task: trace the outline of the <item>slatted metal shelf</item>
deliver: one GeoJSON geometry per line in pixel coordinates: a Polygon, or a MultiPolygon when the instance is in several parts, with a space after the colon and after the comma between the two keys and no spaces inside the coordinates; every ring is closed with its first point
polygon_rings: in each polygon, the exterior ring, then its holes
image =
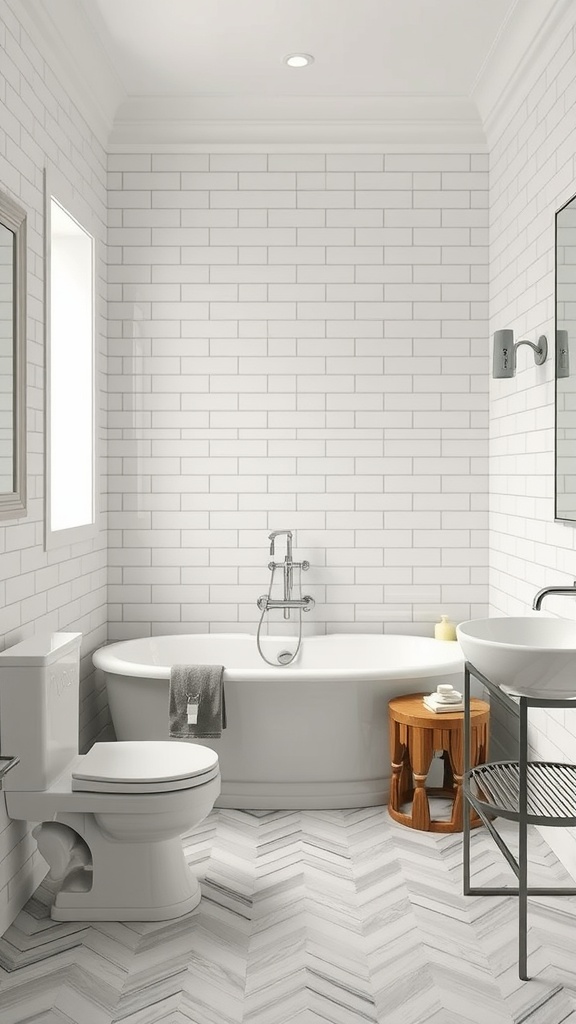
{"type": "MultiPolygon", "coordinates": [[[[566,827],[576,826],[576,765],[561,763],[533,761],[527,764],[527,789],[526,824],[566,827]]],[[[485,813],[517,821],[520,813],[520,769],[518,761],[500,761],[477,766],[466,773],[465,794],[476,809],[485,813]]]]}

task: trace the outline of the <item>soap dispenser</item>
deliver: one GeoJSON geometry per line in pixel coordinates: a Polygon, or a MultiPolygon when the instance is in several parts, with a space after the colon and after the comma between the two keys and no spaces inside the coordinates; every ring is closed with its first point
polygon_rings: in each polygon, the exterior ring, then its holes
{"type": "Polygon", "coordinates": [[[435,639],[443,641],[457,641],[455,624],[449,621],[449,616],[442,614],[440,622],[436,623],[434,630],[435,639]]]}

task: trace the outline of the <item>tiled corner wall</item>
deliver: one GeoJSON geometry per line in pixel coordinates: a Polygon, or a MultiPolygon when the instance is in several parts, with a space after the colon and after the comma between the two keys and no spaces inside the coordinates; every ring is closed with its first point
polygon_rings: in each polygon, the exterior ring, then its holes
{"type": "Polygon", "coordinates": [[[429,631],[442,610],[461,620],[486,610],[487,296],[487,156],[477,153],[115,153],[109,158],[110,387],[110,639],[178,631],[253,630],[257,620],[256,598],[268,587],[268,531],[294,528],[296,555],[312,562],[303,583],[317,604],[305,625],[308,631],[429,631]]]}
{"type": "MultiPolygon", "coordinates": [[[[548,336],[551,354],[544,366],[536,368],[528,350],[520,349],[516,379],[491,381],[490,601],[492,614],[524,614],[529,611],[534,594],[542,586],[573,581],[576,576],[576,525],[554,523],[554,211],[576,192],[576,100],[575,13],[573,6],[531,64],[520,101],[517,97],[507,113],[505,129],[490,141],[490,240],[491,262],[490,287],[490,330],[513,327],[516,337],[536,341],[541,332],[548,336]]],[[[576,722],[573,711],[531,712],[531,738],[536,754],[542,758],[575,760],[576,722]]],[[[576,877],[576,841],[571,830],[551,830],[554,834],[547,837],[572,873],[576,877]]],[[[576,602],[571,599],[548,599],[544,608],[576,619],[576,602]]]]}
{"type": "MultiPolygon", "coordinates": [[[[0,0],[0,187],[27,210],[27,377],[28,515],[23,519],[0,522],[0,647],[10,646],[32,633],[45,629],[83,631],[81,738],[84,744],[96,735],[106,723],[108,714],[103,693],[97,690],[89,654],[106,640],[106,533],[103,529],[95,541],[45,552],[43,543],[44,363],[43,285],[44,249],[43,210],[43,172],[47,159],[56,165],[89,204],[100,226],[98,284],[102,303],[105,299],[106,172],[104,151],[37,48],[20,19],[19,4],[0,0]]],[[[8,821],[0,801],[0,935],[46,870],[26,823],[8,821]]],[[[101,319],[97,325],[100,356],[105,354],[105,329],[101,319]]],[[[101,387],[102,402],[106,388],[101,387]]]]}

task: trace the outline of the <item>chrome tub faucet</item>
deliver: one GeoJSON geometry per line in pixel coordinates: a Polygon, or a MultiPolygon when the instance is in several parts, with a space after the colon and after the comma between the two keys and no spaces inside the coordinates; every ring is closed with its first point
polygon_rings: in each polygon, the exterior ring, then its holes
{"type": "Polygon", "coordinates": [[[274,558],[276,538],[281,535],[286,535],[286,554],[283,562],[270,561],[268,567],[272,574],[269,592],[258,599],[257,604],[261,611],[277,608],[283,608],[284,619],[289,619],[291,608],[307,611],[314,607],[314,599],[310,596],[302,596],[292,599],[293,579],[294,568],[306,572],[309,568],[309,562],[305,560],[301,562],[293,562],[292,539],[293,535],[291,530],[277,530],[270,533],[269,537],[270,543],[270,555],[274,558]],[[270,595],[275,571],[282,568],[283,576],[283,600],[272,599],[270,595]]]}

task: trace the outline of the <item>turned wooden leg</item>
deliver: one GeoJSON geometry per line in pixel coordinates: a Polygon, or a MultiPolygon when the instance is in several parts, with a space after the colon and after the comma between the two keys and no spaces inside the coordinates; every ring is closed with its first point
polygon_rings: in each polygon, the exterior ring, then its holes
{"type": "Polygon", "coordinates": [[[430,809],[425,784],[433,755],[433,731],[428,729],[411,729],[409,733],[409,741],[408,745],[415,784],[412,813],[412,827],[426,831],[430,829],[430,809]]]}
{"type": "Polygon", "coordinates": [[[390,745],[392,774],[391,781],[389,806],[394,810],[399,811],[402,802],[401,795],[401,774],[403,767],[405,750],[404,746],[400,741],[400,733],[399,724],[395,721],[389,720],[389,737],[390,745]]]}
{"type": "Polygon", "coordinates": [[[402,766],[399,785],[400,793],[400,800],[401,804],[412,800],[414,786],[413,783],[412,769],[408,750],[405,745],[403,751],[402,766]]]}
{"type": "Polygon", "coordinates": [[[453,827],[454,831],[462,831],[463,827],[463,808],[462,785],[462,775],[455,774],[454,778],[455,784],[455,795],[451,818],[451,823],[453,827]]]}
{"type": "Polygon", "coordinates": [[[486,763],[488,756],[488,727],[487,724],[477,727],[478,738],[475,745],[476,753],[476,760],[473,761],[474,766],[486,763]]]}
{"type": "Polygon", "coordinates": [[[449,734],[449,738],[448,753],[454,776],[455,788],[455,794],[451,820],[451,824],[455,831],[461,831],[463,826],[462,823],[462,789],[463,767],[463,738],[462,729],[452,729],[449,734]]]}
{"type": "MultiPolygon", "coordinates": [[[[456,789],[451,822],[456,832],[463,829],[463,801],[462,792],[463,770],[463,737],[462,730],[451,730],[449,741],[449,755],[454,774],[454,778],[456,789]]],[[[472,726],[471,730],[470,767],[474,767],[483,762],[486,739],[486,734],[480,728],[472,726]]],[[[472,808],[468,808],[472,820],[476,818],[472,808]]]]}

